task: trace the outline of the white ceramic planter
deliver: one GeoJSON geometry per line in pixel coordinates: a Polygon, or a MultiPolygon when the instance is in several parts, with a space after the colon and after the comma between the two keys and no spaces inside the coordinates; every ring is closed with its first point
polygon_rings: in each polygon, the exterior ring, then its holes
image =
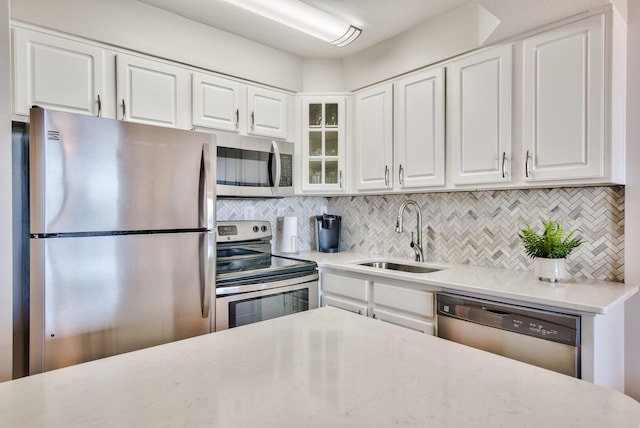
{"type": "Polygon", "coordinates": [[[535,274],[541,281],[556,282],[560,279],[568,277],[568,274],[566,270],[566,260],[563,258],[557,259],[539,258],[535,258],[534,263],[534,268],[535,274]]]}

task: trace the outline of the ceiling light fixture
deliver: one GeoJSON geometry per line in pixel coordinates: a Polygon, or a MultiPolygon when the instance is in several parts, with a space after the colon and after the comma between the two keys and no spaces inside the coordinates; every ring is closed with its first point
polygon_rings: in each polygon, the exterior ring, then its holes
{"type": "Polygon", "coordinates": [[[355,40],[363,30],[298,0],[224,0],[227,2],[245,9],[325,41],[339,47],[346,46],[355,40]]]}

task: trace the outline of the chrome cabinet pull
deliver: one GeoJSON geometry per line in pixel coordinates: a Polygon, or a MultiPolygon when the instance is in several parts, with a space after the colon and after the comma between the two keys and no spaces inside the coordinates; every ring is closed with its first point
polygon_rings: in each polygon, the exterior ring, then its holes
{"type": "Polygon", "coordinates": [[[343,175],[342,170],[339,170],[339,188],[342,189],[343,185],[343,175]]]}
{"type": "Polygon", "coordinates": [[[399,184],[402,185],[403,185],[403,176],[404,170],[402,164],[400,164],[399,167],[399,184]]]}
{"type": "Polygon", "coordinates": [[[528,150],[526,151],[525,168],[525,178],[529,178],[530,174],[529,167],[530,151],[528,150]]]}
{"type": "Polygon", "coordinates": [[[384,174],[385,186],[389,187],[389,170],[388,165],[385,165],[385,170],[384,174]]]}
{"type": "Polygon", "coordinates": [[[125,120],[126,118],[126,106],[125,101],[126,100],[122,99],[122,119],[125,120]]]}
{"type": "Polygon", "coordinates": [[[239,127],[239,109],[236,109],[235,113],[236,119],[236,121],[235,126],[237,130],[239,127]]]}
{"type": "Polygon", "coordinates": [[[102,108],[101,97],[99,93],[97,96],[97,103],[98,109],[97,116],[100,117],[101,117],[101,110],[102,108]]]}
{"type": "Polygon", "coordinates": [[[253,111],[251,114],[251,128],[252,132],[254,130],[255,122],[255,116],[253,111]]]}
{"type": "Polygon", "coordinates": [[[503,152],[502,161],[502,178],[504,179],[506,176],[506,168],[505,170],[506,164],[506,152],[503,152]]]}

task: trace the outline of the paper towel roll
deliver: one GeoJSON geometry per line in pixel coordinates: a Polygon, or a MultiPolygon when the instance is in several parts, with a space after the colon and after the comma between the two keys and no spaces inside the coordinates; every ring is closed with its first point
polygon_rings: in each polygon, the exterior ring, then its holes
{"type": "Polygon", "coordinates": [[[283,221],[281,243],[281,247],[280,251],[284,253],[297,253],[297,217],[284,217],[283,221]]]}

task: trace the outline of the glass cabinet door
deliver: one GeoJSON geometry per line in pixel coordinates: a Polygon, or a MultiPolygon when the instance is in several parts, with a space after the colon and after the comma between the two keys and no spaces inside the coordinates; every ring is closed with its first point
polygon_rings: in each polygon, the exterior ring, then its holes
{"type": "Polygon", "coordinates": [[[303,190],[312,191],[344,191],[343,177],[345,157],[344,153],[345,143],[344,119],[345,99],[341,97],[306,97],[303,103],[305,111],[303,115],[303,190]]]}

